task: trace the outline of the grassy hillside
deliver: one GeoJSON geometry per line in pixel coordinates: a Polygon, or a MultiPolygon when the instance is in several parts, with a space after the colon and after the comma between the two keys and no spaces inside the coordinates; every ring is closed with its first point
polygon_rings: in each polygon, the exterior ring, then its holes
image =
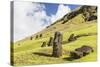
{"type": "Polygon", "coordinates": [[[30,41],[30,37],[27,37],[26,39],[16,42],[12,45],[15,45],[13,46],[14,50],[14,60],[13,58],[14,62],[14,65],[23,65],[40,64],[53,64],[58,63],[75,62],[79,62],[92,61],[96,61],[97,55],[96,57],[97,49],[96,43],[97,35],[97,20],[85,21],[83,17],[83,14],[78,14],[78,15],[74,17],[68,21],[65,22],[67,23],[62,24],[63,20],[56,21],[55,23],[49,26],[43,30],[39,32],[34,35],[32,35],[33,39],[31,40],[30,41]],[[55,32],[56,31],[60,31],[63,35],[63,45],[62,43],[63,51],[63,56],[59,57],[61,58],[56,58],[51,56],[52,52],[52,46],[48,47],[49,46],[43,47],[41,47],[42,44],[45,40],[46,44],[51,36],[53,37],[55,32]],[[69,57],[69,52],[72,51],[76,48],[81,47],[83,45],[87,45],[93,47],[94,51],[94,52],[90,54],[79,59],[71,60],[69,57]],[[75,35],[88,34],[92,34],[94,35],[84,36],[83,36],[72,42],[68,43],[67,41],[69,37],[73,32],[75,35]],[[42,35],[41,39],[40,37],[36,39],[36,35],[40,35],[41,33],[42,35]]]}

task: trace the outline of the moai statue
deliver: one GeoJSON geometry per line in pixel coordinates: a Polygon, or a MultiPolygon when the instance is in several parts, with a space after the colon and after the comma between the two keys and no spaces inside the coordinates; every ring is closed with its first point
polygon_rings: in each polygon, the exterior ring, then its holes
{"type": "Polygon", "coordinates": [[[68,37],[68,42],[70,42],[76,40],[76,36],[75,38],[74,34],[71,34],[69,38],[68,37]]]}
{"type": "Polygon", "coordinates": [[[54,45],[53,44],[53,37],[50,37],[49,41],[47,45],[50,46],[54,45]]]}
{"type": "Polygon", "coordinates": [[[42,37],[42,34],[40,34],[40,37],[42,37]]]}
{"type": "Polygon", "coordinates": [[[43,42],[41,46],[42,47],[46,47],[46,42],[43,42]]]}
{"type": "Polygon", "coordinates": [[[39,38],[38,37],[38,35],[36,35],[35,39],[39,38]]]}
{"type": "Polygon", "coordinates": [[[57,57],[63,56],[62,55],[62,37],[63,37],[61,33],[59,32],[55,32],[55,34],[53,44],[53,51],[52,56],[57,57]]]}

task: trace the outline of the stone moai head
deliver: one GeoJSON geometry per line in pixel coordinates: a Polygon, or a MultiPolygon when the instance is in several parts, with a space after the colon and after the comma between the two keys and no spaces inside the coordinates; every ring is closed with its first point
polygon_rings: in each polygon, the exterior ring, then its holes
{"type": "Polygon", "coordinates": [[[53,44],[53,37],[50,37],[48,44],[48,46],[52,46],[53,44]]]}
{"type": "Polygon", "coordinates": [[[31,40],[34,38],[31,36],[30,39],[31,40]]]}
{"type": "Polygon", "coordinates": [[[74,34],[71,34],[69,38],[68,37],[68,42],[70,42],[76,40],[76,38],[74,34]]]}
{"type": "Polygon", "coordinates": [[[38,35],[36,35],[35,39],[39,38],[38,37],[38,35]]]}
{"type": "Polygon", "coordinates": [[[62,55],[62,34],[59,32],[55,32],[53,43],[53,51],[52,56],[57,57],[63,56],[62,55]]]}
{"type": "Polygon", "coordinates": [[[40,37],[42,37],[42,34],[40,34],[40,37]]]}
{"type": "Polygon", "coordinates": [[[42,47],[46,47],[46,42],[43,42],[41,46],[42,47]]]}

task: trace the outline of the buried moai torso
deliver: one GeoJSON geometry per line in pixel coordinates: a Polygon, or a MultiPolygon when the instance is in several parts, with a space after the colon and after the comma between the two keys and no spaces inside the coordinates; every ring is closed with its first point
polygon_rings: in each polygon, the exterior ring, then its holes
{"type": "Polygon", "coordinates": [[[68,42],[75,41],[76,39],[76,38],[74,34],[71,34],[69,38],[68,37],[68,42]]]}
{"type": "Polygon", "coordinates": [[[53,44],[53,37],[50,37],[48,44],[48,46],[52,46],[53,44]]]}
{"type": "Polygon", "coordinates": [[[43,42],[41,46],[42,47],[46,47],[46,42],[43,42]]]}
{"type": "Polygon", "coordinates": [[[55,34],[53,44],[53,54],[51,54],[55,57],[59,57],[62,56],[62,43],[61,45],[62,41],[62,34],[59,32],[55,32],[55,34]]]}

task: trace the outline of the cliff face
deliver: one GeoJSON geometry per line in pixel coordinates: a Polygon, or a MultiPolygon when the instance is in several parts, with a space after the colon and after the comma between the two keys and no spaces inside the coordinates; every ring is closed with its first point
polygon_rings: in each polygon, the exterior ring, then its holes
{"type": "Polygon", "coordinates": [[[66,23],[67,21],[71,19],[80,14],[82,14],[85,21],[89,21],[97,19],[97,7],[95,6],[81,6],[80,8],[71,12],[67,14],[62,18],[63,22],[62,24],[66,23]]]}

